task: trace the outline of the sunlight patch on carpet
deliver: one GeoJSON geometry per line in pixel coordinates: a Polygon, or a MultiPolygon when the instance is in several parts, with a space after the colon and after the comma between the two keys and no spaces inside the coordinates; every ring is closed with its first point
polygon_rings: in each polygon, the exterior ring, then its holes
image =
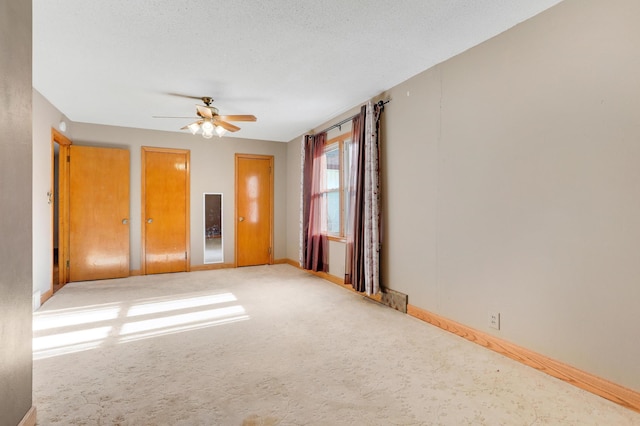
{"type": "Polygon", "coordinates": [[[33,328],[34,332],[44,330],[73,326],[80,324],[87,324],[111,320],[118,318],[121,308],[118,303],[117,304],[105,305],[80,309],[61,310],[34,315],[33,322],[33,328]]]}
{"type": "Polygon", "coordinates": [[[33,327],[33,356],[35,360],[94,349],[103,346],[130,342],[193,330],[229,324],[250,319],[244,307],[238,304],[223,306],[237,302],[237,298],[231,291],[217,294],[194,293],[162,298],[142,299],[112,303],[54,310],[34,314],[33,327]]]}
{"type": "Polygon", "coordinates": [[[103,327],[91,328],[70,332],[53,334],[47,336],[37,337],[33,339],[34,359],[41,359],[68,353],[72,353],[97,348],[107,338],[111,329],[110,325],[103,327]]]}
{"type": "Polygon", "coordinates": [[[210,295],[173,300],[158,302],[145,303],[137,304],[129,308],[127,315],[129,317],[173,311],[180,309],[192,308],[217,304],[221,303],[237,301],[237,298],[231,293],[224,293],[222,294],[210,295]]]}
{"type": "Polygon", "coordinates": [[[158,335],[163,333],[163,330],[186,330],[193,326],[211,323],[212,320],[227,317],[227,319],[231,318],[246,317],[244,308],[239,305],[229,307],[206,310],[177,315],[166,316],[145,320],[125,323],[120,331],[120,335],[124,336],[139,333],[153,331],[147,335],[158,335]]]}

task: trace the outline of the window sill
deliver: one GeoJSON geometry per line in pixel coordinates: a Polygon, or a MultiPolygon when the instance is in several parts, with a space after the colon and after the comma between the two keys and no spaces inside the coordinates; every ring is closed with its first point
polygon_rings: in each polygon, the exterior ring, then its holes
{"type": "Polygon", "coordinates": [[[339,237],[335,236],[327,235],[328,240],[337,242],[346,243],[346,238],[344,237],[339,237]]]}

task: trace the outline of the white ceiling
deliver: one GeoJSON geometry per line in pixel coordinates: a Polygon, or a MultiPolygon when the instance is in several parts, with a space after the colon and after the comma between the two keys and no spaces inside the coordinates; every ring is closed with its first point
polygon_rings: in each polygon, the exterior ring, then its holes
{"type": "Polygon", "coordinates": [[[234,136],[286,142],[430,67],[490,38],[556,4],[561,0],[253,0],[231,1],[209,0],[33,0],[33,86],[72,121],[158,130],[176,131],[192,119],[158,119],[151,116],[194,116],[196,100],[177,95],[213,97],[221,114],[253,114],[259,118],[256,123],[237,123],[242,129],[234,136]]]}

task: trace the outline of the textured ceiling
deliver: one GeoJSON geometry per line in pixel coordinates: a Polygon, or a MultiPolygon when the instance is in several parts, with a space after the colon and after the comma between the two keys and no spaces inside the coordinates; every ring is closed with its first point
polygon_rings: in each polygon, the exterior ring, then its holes
{"type": "Polygon", "coordinates": [[[258,117],[257,123],[237,123],[242,129],[234,136],[285,142],[434,65],[490,38],[556,4],[561,0],[274,0],[221,1],[217,0],[33,0],[33,86],[72,121],[129,127],[175,131],[192,120],[186,119],[158,119],[151,116],[194,116],[197,100],[176,95],[212,96],[221,114],[252,114],[258,117]]]}

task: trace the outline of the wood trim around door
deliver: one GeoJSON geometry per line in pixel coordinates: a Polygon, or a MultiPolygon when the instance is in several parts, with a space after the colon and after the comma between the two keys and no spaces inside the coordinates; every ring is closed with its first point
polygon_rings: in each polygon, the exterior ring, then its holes
{"type": "MultiPolygon", "coordinates": [[[[66,266],[69,255],[69,166],[66,160],[69,154],[69,148],[72,144],[71,140],[54,128],[51,128],[51,168],[50,183],[51,181],[50,193],[52,198],[50,203],[51,231],[50,246],[53,254],[55,218],[54,210],[56,205],[53,198],[57,195],[58,199],[58,261],[58,285],[63,287],[68,281],[68,270],[66,266]],[[59,147],[58,174],[58,194],[55,194],[56,188],[54,187],[55,181],[55,146],[57,143],[59,147]]],[[[53,271],[50,277],[50,289],[45,293],[41,295],[41,303],[43,303],[53,295],[53,271]]],[[[53,256],[50,260],[53,266],[53,256]]]]}
{"type": "Polygon", "coordinates": [[[185,248],[187,253],[186,260],[186,272],[190,272],[191,268],[190,243],[190,150],[142,146],[141,149],[141,239],[141,248],[140,271],[140,275],[146,275],[146,229],[145,225],[146,215],[146,209],[145,178],[146,172],[145,167],[146,153],[149,152],[183,154],[186,156],[186,181],[185,196],[186,200],[185,213],[185,248]]]}
{"type": "Polygon", "coordinates": [[[234,184],[234,263],[234,267],[238,267],[238,237],[237,233],[238,227],[238,163],[239,159],[250,159],[269,160],[271,171],[269,175],[270,195],[269,205],[270,211],[269,235],[271,251],[269,257],[269,264],[273,264],[274,254],[274,199],[274,177],[275,173],[274,164],[274,155],[245,154],[236,152],[235,157],[234,184]]]}

